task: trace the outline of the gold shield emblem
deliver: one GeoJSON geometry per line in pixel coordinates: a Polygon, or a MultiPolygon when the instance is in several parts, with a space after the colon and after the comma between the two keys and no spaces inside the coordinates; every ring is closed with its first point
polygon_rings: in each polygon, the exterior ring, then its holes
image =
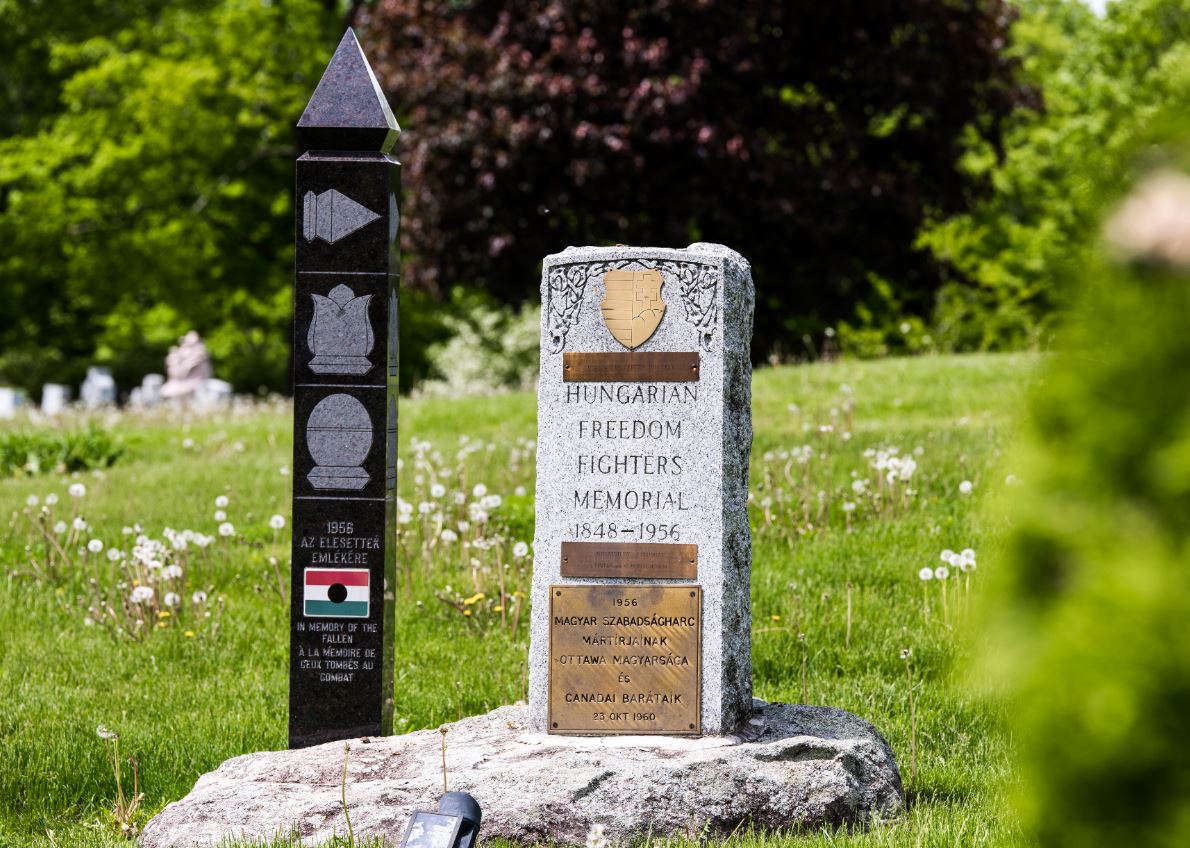
{"type": "Polygon", "coordinates": [[[604,276],[605,296],[601,308],[605,323],[612,335],[622,344],[630,350],[636,349],[650,338],[659,326],[666,308],[660,294],[663,278],[658,270],[633,271],[629,270],[610,270],[604,276]]]}

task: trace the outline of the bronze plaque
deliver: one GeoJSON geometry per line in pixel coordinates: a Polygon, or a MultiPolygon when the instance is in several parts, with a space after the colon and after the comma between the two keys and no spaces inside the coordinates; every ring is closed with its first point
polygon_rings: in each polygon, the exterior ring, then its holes
{"type": "Polygon", "coordinates": [[[631,578],[671,578],[692,580],[697,578],[697,544],[683,544],[590,542],[565,542],[561,543],[561,577],[631,578]]]}
{"type": "Polygon", "coordinates": [[[700,731],[701,588],[695,585],[614,585],[554,585],[550,587],[550,639],[548,689],[550,733],[579,735],[649,734],[698,735],[700,731]]]}
{"type": "Polygon", "coordinates": [[[699,381],[700,358],[698,352],[563,352],[563,382],[695,382],[699,381]]]}

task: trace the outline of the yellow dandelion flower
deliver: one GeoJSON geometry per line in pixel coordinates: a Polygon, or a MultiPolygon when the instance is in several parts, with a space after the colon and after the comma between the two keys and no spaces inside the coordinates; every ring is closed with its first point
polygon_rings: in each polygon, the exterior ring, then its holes
{"type": "Polygon", "coordinates": [[[167,610],[161,610],[157,612],[157,618],[162,619],[167,618],[171,616],[171,612],[167,610]]]}
{"type": "Polygon", "coordinates": [[[500,612],[504,610],[504,606],[502,604],[493,607],[493,612],[500,612]]]}
{"type": "Polygon", "coordinates": [[[771,616],[771,620],[775,622],[780,621],[781,619],[780,615],[775,614],[771,616]]]}
{"type": "Polygon", "coordinates": [[[469,617],[473,614],[471,610],[464,610],[463,613],[464,616],[469,617]]]}
{"type": "Polygon", "coordinates": [[[464,599],[464,604],[468,605],[472,605],[485,598],[485,594],[482,592],[480,592],[468,598],[464,599]]]}
{"type": "Polygon", "coordinates": [[[184,636],[188,638],[193,638],[195,634],[192,630],[188,630],[184,632],[184,636]]]}
{"type": "Polygon", "coordinates": [[[160,621],[156,624],[158,629],[163,629],[166,627],[166,623],[164,621],[160,621]]]}
{"type": "Polygon", "coordinates": [[[61,596],[65,594],[65,590],[64,587],[58,587],[55,591],[55,595],[61,596]]]}

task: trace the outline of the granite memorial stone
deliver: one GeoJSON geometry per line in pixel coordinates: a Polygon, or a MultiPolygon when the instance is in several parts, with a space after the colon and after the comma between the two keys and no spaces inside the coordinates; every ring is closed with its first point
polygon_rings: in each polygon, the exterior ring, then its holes
{"type": "Polygon", "coordinates": [[[298,124],[302,153],[296,164],[296,274],[293,360],[295,412],[289,742],[294,749],[332,740],[392,733],[392,656],[397,411],[398,163],[388,156],[399,129],[353,32],[346,31],[298,124]],[[388,368],[377,350],[388,352],[388,368]]]}
{"type": "Polygon", "coordinates": [[[621,247],[569,249],[545,259],[542,280],[541,376],[539,381],[537,508],[530,659],[530,718],[535,730],[570,734],[724,734],[751,715],[750,606],[751,541],[746,511],[751,431],[749,358],[754,296],[749,263],[724,246],[699,243],[683,249],[621,247]]]}

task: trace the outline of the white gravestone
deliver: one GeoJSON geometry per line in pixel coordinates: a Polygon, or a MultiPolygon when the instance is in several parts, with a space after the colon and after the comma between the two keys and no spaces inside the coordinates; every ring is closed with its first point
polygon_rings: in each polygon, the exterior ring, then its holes
{"type": "Polygon", "coordinates": [[[92,409],[115,404],[116,400],[116,385],[109,369],[101,366],[96,366],[87,368],[87,373],[84,381],[80,388],[80,399],[87,408],[92,409]]]}
{"type": "Polygon", "coordinates": [[[16,416],[18,408],[23,405],[24,399],[23,393],[19,390],[6,387],[0,387],[0,419],[11,419],[16,416]]]}
{"type": "Polygon", "coordinates": [[[754,303],[750,266],[738,253],[720,245],[698,243],[686,248],[570,248],[543,261],[535,547],[530,658],[530,715],[535,730],[588,735],[620,733],[723,734],[751,715],[750,600],[751,541],[746,511],[751,428],[750,345],[754,303]]]}
{"type": "Polygon", "coordinates": [[[66,408],[70,401],[71,391],[67,385],[47,383],[42,388],[41,411],[47,415],[56,415],[66,408]]]}

